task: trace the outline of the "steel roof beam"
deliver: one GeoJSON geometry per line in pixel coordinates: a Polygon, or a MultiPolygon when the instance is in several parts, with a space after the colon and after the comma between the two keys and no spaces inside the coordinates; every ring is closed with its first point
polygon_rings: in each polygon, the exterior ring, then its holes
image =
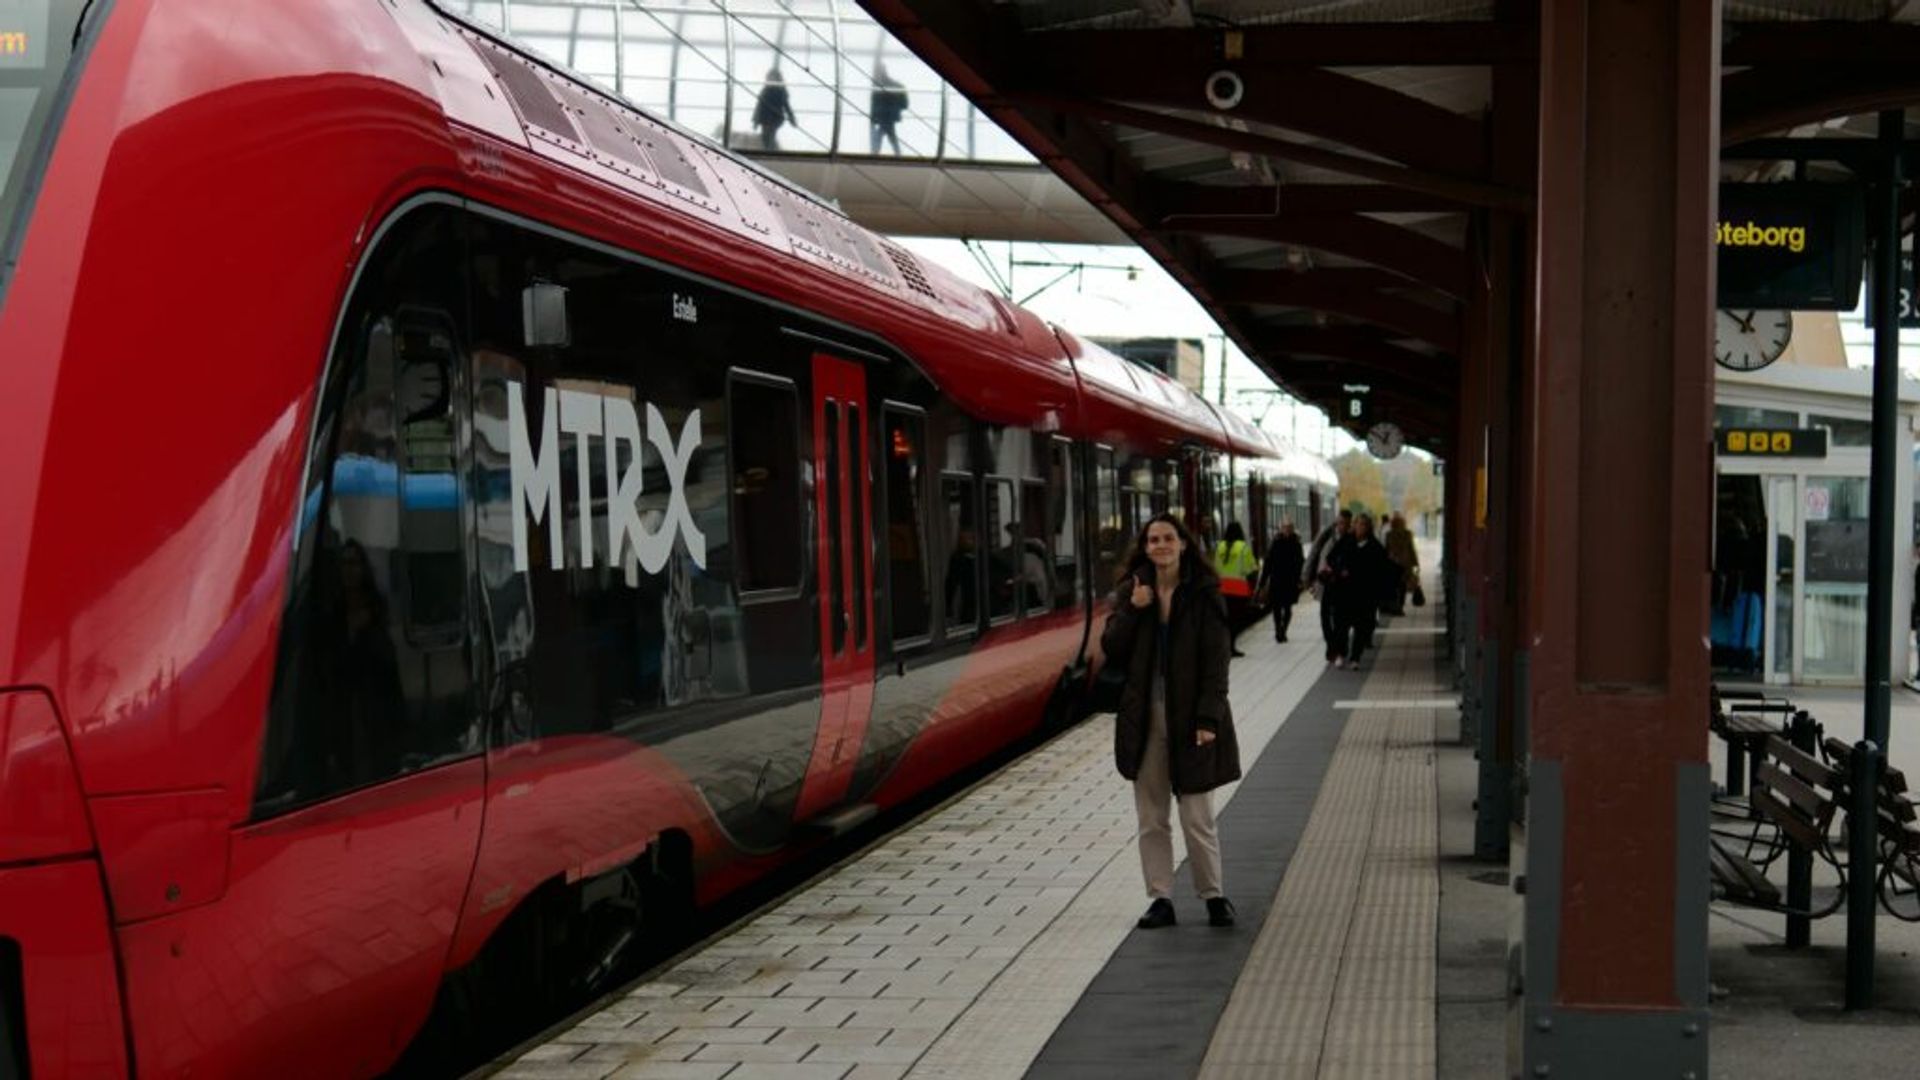
{"type": "Polygon", "coordinates": [[[1240,58],[1249,65],[1335,67],[1408,66],[1476,66],[1536,60],[1539,34],[1536,27],[1483,21],[1433,22],[1300,23],[1232,28],[1220,27],[1034,31],[1033,38],[1071,50],[1092,41],[1094,48],[1104,48],[1109,40],[1121,38],[1138,39],[1139,49],[1191,48],[1186,42],[1197,35],[1205,40],[1205,52],[1223,63],[1232,38],[1237,38],[1240,58]]]}
{"type": "Polygon", "coordinates": [[[1334,314],[1374,324],[1425,342],[1450,355],[1457,355],[1460,347],[1460,323],[1457,311],[1442,310],[1410,300],[1355,288],[1338,278],[1321,279],[1318,271],[1288,270],[1231,271],[1217,275],[1210,284],[1214,295],[1224,303],[1255,305],[1266,304],[1334,314]]]}
{"type": "Polygon", "coordinates": [[[1253,339],[1266,349],[1295,356],[1320,356],[1363,365],[1382,371],[1402,373],[1411,378],[1424,378],[1451,388],[1457,363],[1452,355],[1430,355],[1393,343],[1377,332],[1364,327],[1266,326],[1255,330],[1253,339]]]}
{"type": "Polygon", "coordinates": [[[1747,67],[1763,65],[1837,65],[1849,68],[1865,65],[1911,65],[1920,54],[1920,24],[1876,21],[1797,21],[1789,22],[1731,22],[1725,27],[1721,58],[1723,67],[1747,67]]]}
{"type": "Polygon", "coordinates": [[[1460,250],[1407,228],[1358,215],[1327,215],[1313,218],[1280,216],[1264,218],[1193,219],[1182,223],[1176,231],[1264,240],[1318,250],[1349,257],[1395,273],[1414,282],[1427,285],[1456,300],[1465,300],[1468,288],[1468,261],[1460,250]]]}
{"type": "Polygon", "coordinates": [[[1240,150],[1401,187],[1478,206],[1521,211],[1531,208],[1531,193],[1469,177],[1401,166],[1378,160],[1145,109],[1073,96],[1025,92],[1007,95],[1024,103],[1090,119],[1164,134],[1230,150],[1240,150]]]}
{"type": "MultiPolygon", "coordinates": [[[[1274,357],[1263,353],[1254,335],[1260,324],[1212,296],[1210,284],[1221,273],[1212,255],[1195,235],[1155,231],[1147,224],[1159,220],[1159,186],[1147,178],[1109,131],[1074,111],[1044,107],[1046,103],[1020,102],[1003,95],[1007,37],[994,29],[994,20],[966,0],[861,0],[870,12],[964,93],[968,94],[1070,185],[1116,220],[1154,258],[1195,295],[1230,335],[1277,383],[1304,397],[1306,391],[1274,357]]],[[[1427,363],[1428,372],[1410,375],[1418,398],[1445,410],[1457,389],[1450,375],[1433,372],[1434,359],[1403,350],[1427,363]]],[[[1509,202],[1513,192],[1473,189],[1465,193],[1451,189],[1433,194],[1478,206],[1484,194],[1509,202]]],[[[1409,230],[1373,223],[1452,254],[1456,268],[1465,267],[1459,253],[1409,230]]],[[[1446,425],[1437,423],[1430,438],[1444,437],[1446,425]]],[[[1387,165],[1388,176],[1398,179],[1405,171],[1387,165]]],[[[1381,271],[1339,270],[1341,274],[1367,274],[1381,271]]],[[[1418,281],[1418,273],[1389,279],[1418,281]]],[[[1380,369],[1375,377],[1385,380],[1394,373],[1380,369]]],[[[1409,427],[1411,439],[1425,441],[1409,427]]]]}
{"type": "Polygon", "coordinates": [[[1198,27],[1190,30],[1109,32],[1081,31],[1022,35],[1014,46],[1013,82],[1003,92],[1053,98],[1079,98],[1215,114],[1224,119],[1269,125],[1328,140],[1415,168],[1475,177],[1484,171],[1486,142],[1483,122],[1350,75],[1314,68],[1265,66],[1255,55],[1229,62],[1220,58],[1220,30],[1198,27]],[[1239,77],[1242,97],[1230,110],[1216,110],[1206,95],[1207,80],[1226,69],[1239,77]]]}
{"type": "Polygon", "coordinates": [[[1722,118],[1721,133],[1722,144],[1737,143],[1804,124],[1920,103],[1920,64],[1905,63],[1831,68],[1782,67],[1774,66],[1756,67],[1724,76],[1721,83],[1722,118]]]}
{"type": "Polygon", "coordinates": [[[1475,208],[1467,202],[1385,184],[1347,184],[1319,183],[1234,185],[1164,182],[1153,185],[1154,200],[1161,210],[1163,224],[1183,215],[1225,216],[1230,215],[1264,216],[1280,212],[1304,214],[1346,213],[1463,212],[1475,208]]]}

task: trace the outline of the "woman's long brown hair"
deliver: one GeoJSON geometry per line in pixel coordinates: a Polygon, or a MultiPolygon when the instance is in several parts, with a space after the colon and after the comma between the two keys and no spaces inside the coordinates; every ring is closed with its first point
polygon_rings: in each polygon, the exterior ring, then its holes
{"type": "Polygon", "coordinates": [[[1153,524],[1164,523],[1173,527],[1184,545],[1180,563],[1180,573],[1183,581],[1195,583],[1209,583],[1218,588],[1218,576],[1208,557],[1201,552],[1200,546],[1188,528],[1177,518],[1170,513],[1163,512],[1152,517],[1142,525],[1128,559],[1125,570],[1115,581],[1116,587],[1128,578],[1140,578],[1145,584],[1151,584],[1156,573],[1146,552],[1147,533],[1153,524]]]}

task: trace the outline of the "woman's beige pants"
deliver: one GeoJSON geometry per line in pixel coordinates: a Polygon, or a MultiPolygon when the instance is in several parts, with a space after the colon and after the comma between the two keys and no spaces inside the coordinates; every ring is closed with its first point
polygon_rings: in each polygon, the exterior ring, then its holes
{"type": "MultiPolygon", "coordinates": [[[[1167,726],[1164,706],[1151,707],[1147,742],[1134,787],[1138,826],[1138,842],[1147,894],[1154,899],[1171,898],[1174,870],[1169,803],[1171,796],[1167,726]]],[[[1211,792],[1178,796],[1178,810],[1196,890],[1202,900],[1222,896],[1220,853],[1211,792]]]]}

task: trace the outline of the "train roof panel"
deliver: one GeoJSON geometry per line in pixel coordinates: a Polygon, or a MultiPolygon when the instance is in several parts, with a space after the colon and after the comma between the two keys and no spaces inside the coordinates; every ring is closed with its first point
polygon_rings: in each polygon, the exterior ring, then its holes
{"type": "Polygon", "coordinates": [[[1058,326],[1054,329],[1072,357],[1085,387],[1091,394],[1159,418],[1169,429],[1163,434],[1174,441],[1198,441],[1217,446],[1225,444],[1225,433],[1214,416],[1180,384],[1125,359],[1058,326]]]}
{"type": "Polygon", "coordinates": [[[1226,406],[1220,406],[1216,408],[1228,433],[1229,440],[1236,451],[1250,456],[1277,457],[1281,456],[1281,448],[1256,424],[1241,414],[1226,406]]]}
{"type": "MultiPolygon", "coordinates": [[[[897,307],[863,326],[905,348],[935,383],[977,415],[994,422],[1056,424],[1076,385],[1062,346],[1041,320],[854,222],[811,193],[694,133],[646,112],[444,8],[432,5],[452,34],[428,32],[426,11],[407,19],[409,36],[431,62],[442,39],[460,38],[472,55],[453,65],[470,84],[463,94],[441,94],[441,103],[450,122],[526,150],[552,166],[587,177],[654,206],[669,206],[692,219],[844,281],[855,282],[864,289],[838,290],[842,305],[884,312],[883,302],[906,304],[922,317],[909,317],[897,307]],[[980,378],[989,366],[1005,378],[980,378]],[[929,312],[948,326],[927,324],[929,312]]],[[[820,290],[825,282],[793,277],[796,288],[820,290]]],[[[604,210],[619,217],[617,197],[604,210]]]]}
{"type": "Polygon", "coordinates": [[[582,172],[641,197],[669,196],[666,201],[693,216],[752,237],[776,249],[786,248],[806,261],[883,289],[977,331],[1011,330],[1008,318],[981,299],[980,289],[848,219],[829,204],[787,180],[546,61],[455,13],[434,5],[484,62],[501,101],[510,102],[520,138],[513,140],[499,110],[449,109],[449,118],[525,145],[552,163],[582,172]]]}

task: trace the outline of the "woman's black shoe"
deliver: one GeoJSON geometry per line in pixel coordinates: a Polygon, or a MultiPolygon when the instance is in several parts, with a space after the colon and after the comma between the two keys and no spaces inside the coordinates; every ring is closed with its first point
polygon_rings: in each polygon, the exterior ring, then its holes
{"type": "Polygon", "coordinates": [[[1209,925],[1216,927],[1230,927],[1235,925],[1235,910],[1230,901],[1223,897],[1215,897],[1207,900],[1206,904],[1209,915],[1209,925]]]}
{"type": "Polygon", "coordinates": [[[1155,929],[1173,925],[1177,922],[1175,910],[1170,900],[1165,898],[1158,898],[1153,900],[1146,912],[1137,922],[1138,929],[1155,929]]]}

